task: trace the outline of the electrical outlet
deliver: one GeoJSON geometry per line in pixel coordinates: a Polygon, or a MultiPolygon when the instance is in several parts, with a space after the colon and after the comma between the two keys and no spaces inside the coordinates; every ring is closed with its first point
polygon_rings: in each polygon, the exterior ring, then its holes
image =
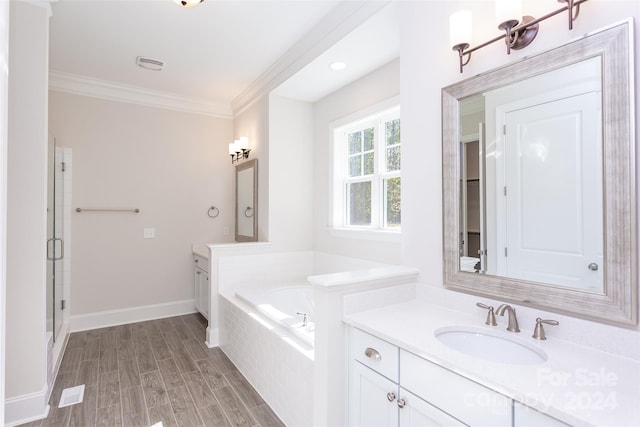
{"type": "Polygon", "coordinates": [[[143,235],[145,239],[154,238],[155,238],[155,228],[144,228],[143,235]]]}
{"type": "Polygon", "coordinates": [[[229,228],[228,226],[224,226],[223,229],[223,235],[225,236],[229,236],[230,230],[229,232],[229,228]]]}

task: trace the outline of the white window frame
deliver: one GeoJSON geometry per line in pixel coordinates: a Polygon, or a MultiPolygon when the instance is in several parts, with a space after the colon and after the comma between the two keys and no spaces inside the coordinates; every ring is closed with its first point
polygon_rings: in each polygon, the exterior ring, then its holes
{"type": "Polygon", "coordinates": [[[397,98],[394,99],[361,112],[351,115],[333,123],[331,128],[333,165],[331,173],[332,186],[330,218],[330,226],[331,234],[344,237],[384,240],[399,241],[401,234],[401,227],[384,227],[385,201],[383,183],[385,179],[397,177],[401,177],[401,171],[383,172],[386,168],[384,163],[386,159],[386,145],[384,141],[384,124],[395,119],[400,119],[400,109],[397,98]],[[348,151],[345,145],[348,134],[368,127],[375,127],[374,150],[375,154],[374,171],[373,175],[361,176],[352,178],[348,176],[348,151]],[[371,225],[362,226],[348,225],[348,212],[347,183],[372,181],[372,198],[371,225]]]}

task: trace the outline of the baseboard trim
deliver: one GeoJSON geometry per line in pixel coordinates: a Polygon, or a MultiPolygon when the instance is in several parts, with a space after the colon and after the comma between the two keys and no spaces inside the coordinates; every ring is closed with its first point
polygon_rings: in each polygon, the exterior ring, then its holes
{"type": "Polygon", "coordinates": [[[212,348],[217,347],[220,345],[219,338],[219,329],[217,328],[213,328],[207,327],[206,330],[206,339],[205,344],[206,344],[208,348],[212,348]]]}
{"type": "Polygon", "coordinates": [[[196,312],[193,299],[167,303],[127,308],[126,309],[112,310],[79,315],[74,315],[70,317],[70,331],[75,332],[125,324],[187,314],[196,312]]]}
{"type": "Polygon", "coordinates": [[[49,406],[47,403],[48,388],[46,385],[41,391],[9,398],[5,400],[5,427],[11,427],[46,418],[49,412],[49,406]]]}

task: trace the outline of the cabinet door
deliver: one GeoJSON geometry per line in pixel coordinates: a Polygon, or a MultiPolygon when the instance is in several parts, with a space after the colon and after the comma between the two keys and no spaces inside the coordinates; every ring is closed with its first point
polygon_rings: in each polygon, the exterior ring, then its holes
{"type": "Polygon", "coordinates": [[[352,360],[350,366],[349,397],[349,425],[353,427],[389,427],[398,425],[397,384],[356,361],[352,360]]]}
{"type": "Polygon", "coordinates": [[[194,305],[197,310],[202,313],[203,311],[202,290],[205,285],[205,281],[206,273],[198,267],[194,267],[194,305]]]}
{"type": "Polygon", "coordinates": [[[209,317],[210,293],[209,275],[205,272],[203,275],[204,279],[201,285],[201,308],[202,308],[201,312],[208,321],[209,317]]]}
{"type": "Polygon", "coordinates": [[[467,424],[479,427],[512,427],[512,400],[507,397],[455,373],[406,351],[400,350],[400,385],[433,405],[454,416],[458,419],[467,424]]]}
{"type": "Polygon", "coordinates": [[[536,410],[522,404],[518,402],[514,402],[514,427],[565,427],[569,425],[536,410]]]}
{"type": "Polygon", "coordinates": [[[399,411],[399,423],[400,427],[443,427],[447,426],[458,427],[466,426],[463,423],[404,389],[400,388],[400,395],[399,402],[402,407],[399,411]]]}

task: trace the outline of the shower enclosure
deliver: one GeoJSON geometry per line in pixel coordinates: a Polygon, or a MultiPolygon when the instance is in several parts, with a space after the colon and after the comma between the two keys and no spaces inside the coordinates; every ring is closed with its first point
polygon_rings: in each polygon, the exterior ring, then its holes
{"type": "Polygon", "coordinates": [[[49,134],[48,148],[47,232],[47,332],[52,333],[54,342],[58,338],[63,322],[62,311],[64,307],[63,288],[64,270],[63,266],[64,252],[64,181],[65,166],[63,151],[56,144],[55,138],[49,134]]]}

